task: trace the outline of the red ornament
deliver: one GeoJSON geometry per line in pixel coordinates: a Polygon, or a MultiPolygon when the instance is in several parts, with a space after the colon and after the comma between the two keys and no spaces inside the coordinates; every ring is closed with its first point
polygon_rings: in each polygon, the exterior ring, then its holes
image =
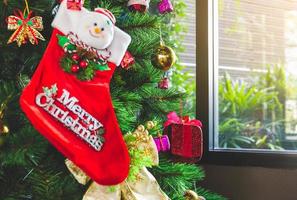
{"type": "Polygon", "coordinates": [[[75,64],[71,66],[71,71],[74,73],[78,72],[80,68],[78,65],[75,64]]]}
{"type": "Polygon", "coordinates": [[[130,11],[145,12],[148,10],[149,6],[150,0],[129,0],[128,3],[128,7],[130,11]]]}
{"type": "Polygon", "coordinates": [[[80,11],[83,5],[83,0],[67,0],[67,9],[72,10],[76,10],[80,11]]]}
{"type": "Polygon", "coordinates": [[[79,61],[80,58],[78,54],[74,53],[72,56],[72,59],[76,61],[79,61]]]}
{"type": "Polygon", "coordinates": [[[124,69],[129,69],[135,62],[134,58],[130,52],[126,51],[126,52],[121,62],[121,67],[124,69]]]}
{"type": "Polygon", "coordinates": [[[179,156],[183,158],[182,160],[188,162],[196,161],[201,159],[203,152],[203,140],[202,123],[198,120],[194,119],[190,119],[188,116],[180,117],[174,112],[172,112],[167,115],[167,120],[164,124],[164,134],[168,135],[170,140],[171,146],[171,153],[174,155],[179,156]]]}
{"type": "Polygon", "coordinates": [[[166,77],[164,77],[158,84],[158,88],[163,89],[168,89],[169,87],[169,79],[166,77]]]}
{"type": "Polygon", "coordinates": [[[82,60],[81,62],[80,60],[79,66],[84,69],[88,66],[88,62],[84,60],[82,60]]]}

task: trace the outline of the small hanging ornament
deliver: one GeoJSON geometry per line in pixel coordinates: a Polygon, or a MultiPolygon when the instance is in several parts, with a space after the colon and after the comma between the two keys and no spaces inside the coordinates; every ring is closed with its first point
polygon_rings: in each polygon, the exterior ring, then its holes
{"type": "Polygon", "coordinates": [[[19,47],[23,44],[26,44],[28,40],[34,45],[38,45],[38,39],[43,41],[45,40],[43,36],[37,31],[43,31],[43,26],[42,17],[38,16],[32,17],[32,11],[29,10],[29,8],[27,0],[25,0],[25,4],[26,6],[23,12],[23,13],[19,10],[15,10],[15,15],[12,15],[7,18],[8,28],[8,30],[14,30],[16,31],[12,34],[7,43],[9,44],[15,41],[19,47]]]}
{"type": "Polygon", "coordinates": [[[164,76],[158,84],[158,88],[163,89],[168,89],[169,87],[169,78],[165,76],[165,78],[164,76]]]}
{"type": "Polygon", "coordinates": [[[9,133],[9,129],[7,125],[6,126],[0,118],[0,136],[4,136],[8,134],[9,133]]]}
{"type": "Polygon", "coordinates": [[[2,120],[0,118],[0,147],[4,145],[2,144],[4,144],[6,140],[6,136],[9,134],[9,130],[8,126],[4,124],[2,120]]]}
{"type": "Polygon", "coordinates": [[[152,62],[155,67],[164,71],[166,71],[170,69],[176,61],[176,57],[175,53],[172,48],[169,47],[165,45],[163,41],[161,41],[160,44],[156,50],[156,52],[157,53],[153,54],[152,62]]]}
{"type": "Polygon", "coordinates": [[[168,136],[167,135],[163,135],[160,133],[158,133],[157,137],[154,137],[154,141],[157,148],[158,152],[165,152],[170,150],[170,141],[168,136]]]}
{"type": "Polygon", "coordinates": [[[159,13],[163,14],[165,13],[169,13],[173,11],[173,6],[170,0],[162,0],[158,5],[158,7],[159,13]]]}
{"type": "Polygon", "coordinates": [[[124,69],[128,70],[135,62],[134,58],[130,52],[128,51],[127,50],[121,62],[121,67],[124,69]]]}
{"type": "Polygon", "coordinates": [[[162,38],[161,27],[160,29],[160,44],[156,50],[156,51],[152,56],[152,64],[157,68],[164,71],[168,71],[173,65],[176,61],[176,55],[172,48],[166,46],[162,38]]]}
{"type": "Polygon", "coordinates": [[[128,3],[128,7],[130,11],[145,12],[148,10],[149,6],[150,0],[129,0],[128,3]]]}
{"type": "Polygon", "coordinates": [[[82,0],[67,0],[67,9],[72,10],[76,10],[80,11],[83,5],[84,1],[82,0]]]}

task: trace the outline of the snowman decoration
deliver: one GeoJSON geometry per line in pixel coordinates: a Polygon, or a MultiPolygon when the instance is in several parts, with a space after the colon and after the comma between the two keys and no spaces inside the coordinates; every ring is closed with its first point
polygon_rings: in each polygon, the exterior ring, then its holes
{"type": "Polygon", "coordinates": [[[93,11],[90,11],[82,7],[81,10],[72,10],[67,8],[66,1],[64,0],[61,4],[58,12],[52,24],[53,27],[61,31],[64,35],[68,35],[71,42],[80,47],[85,49],[97,53],[95,54],[104,59],[108,62],[114,63],[116,66],[120,65],[122,59],[131,41],[131,37],[126,33],[121,30],[117,27],[115,25],[116,20],[113,14],[109,10],[101,8],[97,8],[93,11]]]}

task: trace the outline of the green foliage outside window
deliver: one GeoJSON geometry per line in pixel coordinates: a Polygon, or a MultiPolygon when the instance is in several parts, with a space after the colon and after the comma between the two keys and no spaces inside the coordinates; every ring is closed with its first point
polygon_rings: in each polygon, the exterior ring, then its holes
{"type": "Polygon", "coordinates": [[[284,112],[286,87],[285,82],[284,67],[276,65],[274,66],[267,66],[267,72],[259,76],[258,81],[251,83],[232,81],[229,75],[227,74],[220,80],[219,89],[219,147],[228,148],[247,148],[262,149],[283,150],[282,143],[284,132],[284,112]]]}

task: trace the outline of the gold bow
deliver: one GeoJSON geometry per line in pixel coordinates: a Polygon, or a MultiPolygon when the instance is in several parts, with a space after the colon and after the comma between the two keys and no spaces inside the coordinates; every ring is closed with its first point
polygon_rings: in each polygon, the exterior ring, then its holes
{"type": "Polygon", "coordinates": [[[23,13],[19,10],[16,10],[15,15],[12,15],[7,18],[8,28],[8,30],[15,30],[7,42],[8,44],[13,42],[16,41],[19,47],[23,44],[24,44],[29,40],[33,45],[38,44],[38,39],[45,41],[43,40],[45,40],[43,36],[37,31],[43,31],[43,26],[42,17],[38,16],[32,17],[32,11],[29,11],[28,3],[27,0],[25,0],[26,6],[26,7],[23,13]]]}

